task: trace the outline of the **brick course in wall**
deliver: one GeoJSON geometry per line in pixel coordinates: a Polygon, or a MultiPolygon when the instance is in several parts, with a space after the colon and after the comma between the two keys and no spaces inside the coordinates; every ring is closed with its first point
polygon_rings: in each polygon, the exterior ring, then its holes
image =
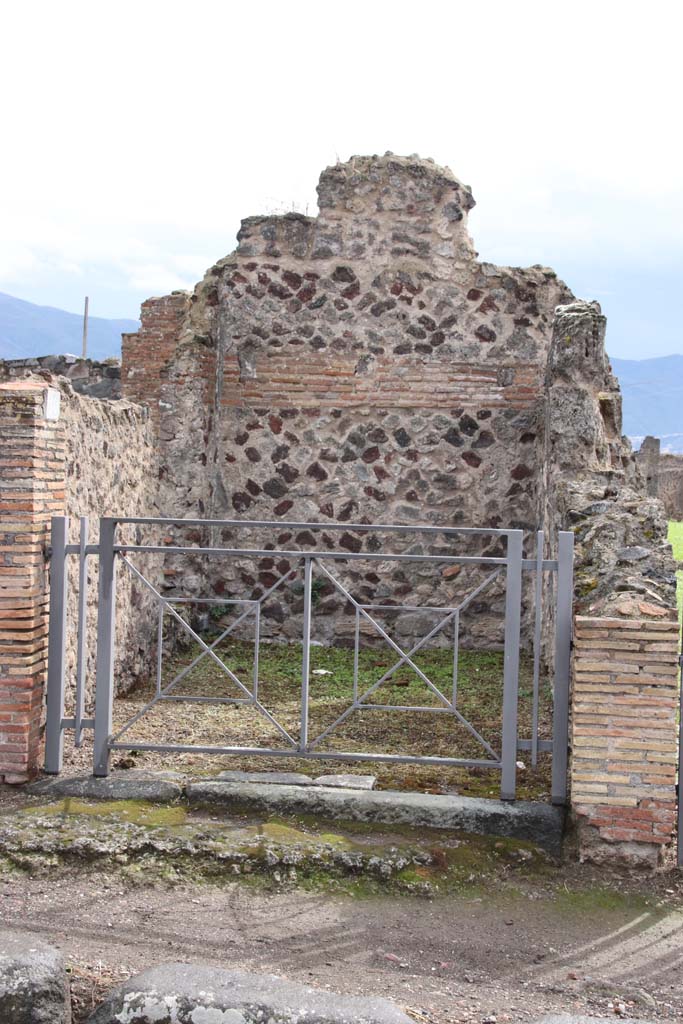
{"type": "Polygon", "coordinates": [[[676,819],[676,776],[679,626],[676,621],[630,620],[576,617],[571,740],[571,800],[578,827],[579,851],[586,859],[649,863],[656,866],[663,846],[671,841],[676,819]]]}
{"type": "Polygon", "coordinates": [[[53,405],[59,394],[45,385],[27,382],[0,385],[0,781],[23,782],[37,769],[47,658],[47,622],[46,549],[49,542],[49,517],[62,511],[64,503],[64,441],[60,422],[46,416],[48,395],[53,405]]]}

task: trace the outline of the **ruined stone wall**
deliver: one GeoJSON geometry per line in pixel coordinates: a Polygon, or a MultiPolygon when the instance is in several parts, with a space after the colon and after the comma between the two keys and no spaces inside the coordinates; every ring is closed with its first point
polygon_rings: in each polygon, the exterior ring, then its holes
{"type": "MultiPolygon", "coordinates": [[[[554,309],[572,296],[552,271],[544,268],[510,269],[479,262],[467,232],[467,213],[474,204],[469,188],[432,162],[390,156],[355,159],[324,171],[318,187],[320,216],[253,217],[243,221],[236,252],[212,267],[190,298],[178,295],[144,304],[141,331],[123,343],[123,393],[146,398],[158,413],[161,457],[161,507],[171,516],[330,522],[388,522],[536,529],[539,520],[540,482],[539,433],[543,418],[543,383],[554,309]]],[[[344,579],[369,601],[452,604],[479,580],[477,572],[361,563],[344,570],[344,579]]],[[[204,572],[199,562],[179,573],[176,583],[184,589],[256,597],[276,579],[271,558],[260,562],[204,572]]],[[[495,587],[476,604],[480,616],[468,626],[473,642],[500,642],[501,589],[495,587]]],[[[323,589],[319,606],[321,639],[347,634],[341,601],[323,589]]],[[[318,542],[361,553],[390,541],[348,532],[318,542]]],[[[297,597],[270,606],[272,631],[296,634],[299,625],[291,617],[297,597]]],[[[313,547],[307,532],[284,530],[262,536],[260,543],[313,547]]],[[[501,550],[481,541],[458,544],[458,552],[501,550]]],[[[226,531],[220,543],[238,543],[237,531],[226,531]]],[[[402,626],[408,636],[416,623],[408,618],[402,626]]],[[[413,538],[411,550],[429,550],[413,538]]]]}
{"type": "MultiPolygon", "coordinates": [[[[155,441],[146,408],[127,402],[102,402],[77,395],[66,382],[59,382],[62,395],[62,420],[65,443],[65,511],[71,518],[70,539],[74,544],[79,539],[79,516],[90,516],[90,544],[99,543],[99,516],[123,515],[127,517],[156,515],[156,495],[158,477],[155,441]]],[[[155,648],[154,617],[154,600],[151,594],[120,564],[117,581],[115,682],[118,692],[125,692],[140,677],[148,673],[155,648]]],[[[90,697],[94,692],[95,672],[98,559],[91,559],[88,564],[88,602],[86,687],[90,697]]],[[[76,667],[77,579],[77,558],[72,558],[70,576],[66,667],[69,687],[73,689],[76,667]]],[[[156,576],[159,558],[146,557],[134,561],[142,571],[147,565],[156,576]]],[[[118,537],[135,540],[135,528],[122,527],[118,537]]]]}
{"type": "Polygon", "coordinates": [[[646,480],[648,493],[660,499],[669,518],[678,521],[683,521],[683,455],[661,453],[660,440],[648,435],[643,441],[637,456],[638,463],[646,480]]]}
{"type": "Polygon", "coordinates": [[[546,378],[544,476],[546,526],[551,533],[559,529],[572,529],[575,535],[575,580],[576,612],[582,615],[622,615],[633,619],[671,617],[675,614],[675,574],[664,509],[658,498],[648,496],[628,439],[622,436],[621,395],[605,351],[606,322],[597,303],[576,302],[557,310],[546,378]]]}
{"type": "Polygon", "coordinates": [[[75,392],[95,398],[116,399],[121,398],[121,365],[119,360],[109,360],[102,362],[86,359],[82,359],[72,355],[48,355],[35,358],[0,360],[0,381],[10,382],[44,374],[46,380],[54,376],[63,377],[69,380],[75,392]]]}
{"type": "Polygon", "coordinates": [[[667,536],[667,518],[661,502],[651,494],[651,472],[648,482],[638,468],[627,439],[621,436],[621,395],[605,352],[605,320],[597,303],[580,302],[558,308],[547,370],[544,468],[545,526],[550,533],[571,528],[575,537],[575,638],[571,708],[570,780],[572,813],[581,858],[656,867],[674,831],[676,800],[676,735],[679,629],[676,619],[675,566],[667,536]]]}
{"type": "MultiPolygon", "coordinates": [[[[127,402],[105,402],[77,395],[68,381],[47,375],[0,384],[0,644],[0,779],[19,783],[37,771],[44,714],[50,574],[50,517],[71,515],[71,543],[78,540],[78,515],[93,516],[89,542],[98,542],[97,517],[108,514],[154,515],[158,471],[154,441],[146,409],[127,402]]],[[[117,647],[115,680],[118,690],[126,689],[137,676],[148,671],[154,639],[154,602],[128,578],[120,567],[116,617],[117,647]]],[[[66,654],[67,712],[71,710],[76,668],[77,557],[71,555],[70,564],[66,654]]],[[[89,698],[94,688],[97,564],[93,558],[89,564],[86,684],[89,698]]]]}
{"type": "Polygon", "coordinates": [[[665,453],[660,456],[659,465],[659,485],[658,496],[662,502],[669,518],[678,521],[683,521],[683,455],[665,453]]]}

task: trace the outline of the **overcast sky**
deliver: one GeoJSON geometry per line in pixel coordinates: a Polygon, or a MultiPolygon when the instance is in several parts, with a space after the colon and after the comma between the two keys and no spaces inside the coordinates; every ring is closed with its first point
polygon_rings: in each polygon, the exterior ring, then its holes
{"type": "Polygon", "coordinates": [[[114,3],[35,2],[4,5],[0,43],[3,154],[0,160],[0,290],[31,301],[79,312],[87,292],[93,315],[136,318],[142,298],[193,285],[210,265],[233,249],[240,219],[247,215],[293,209],[315,214],[317,178],[322,167],[355,154],[391,152],[431,156],[471,186],[478,204],[469,221],[481,258],[508,265],[551,264],[581,298],[598,298],[608,316],[608,350],[615,356],[639,358],[683,351],[680,309],[683,266],[682,66],[683,6],[678,2],[506,0],[418,0],[330,0],[246,3],[203,0],[118,0],[114,3]]]}

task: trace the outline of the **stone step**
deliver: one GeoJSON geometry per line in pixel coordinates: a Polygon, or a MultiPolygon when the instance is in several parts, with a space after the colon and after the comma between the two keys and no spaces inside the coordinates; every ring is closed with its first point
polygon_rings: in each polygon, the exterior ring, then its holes
{"type": "Polygon", "coordinates": [[[389,791],[362,791],[320,786],[294,786],[215,780],[190,783],[186,788],[186,798],[191,808],[210,808],[213,812],[303,815],[311,819],[404,825],[415,828],[451,829],[470,834],[506,837],[532,842],[556,857],[560,855],[564,823],[564,809],[539,802],[520,801],[510,802],[450,795],[389,791]]]}
{"type": "Polygon", "coordinates": [[[298,773],[273,773],[278,781],[260,781],[272,773],[224,772],[217,779],[193,780],[179,773],[127,770],[102,778],[83,776],[46,778],[28,787],[29,793],[52,799],[64,797],[111,800],[143,800],[161,804],[184,803],[192,809],[206,808],[216,815],[250,814],[258,816],[303,815],[312,820],[407,826],[418,829],[449,829],[464,833],[516,839],[532,843],[558,858],[561,854],[565,809],[544,803],[517,800],[513,802],[449,795],[372,790],[373,776],[322,776],[304,783],[298,780],[298,773]],[[348,779],[367,787],[363,789],[345,787],[348,779]],[[289,778],[297,778],[296,785],[289,782],[289,778]]]}

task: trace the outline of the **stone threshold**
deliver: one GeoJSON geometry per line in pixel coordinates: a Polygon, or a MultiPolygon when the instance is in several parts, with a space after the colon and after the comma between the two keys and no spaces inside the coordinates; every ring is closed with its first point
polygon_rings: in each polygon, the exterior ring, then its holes
{"type": "Polygon", "coordinates": [[[148,772],[131,770],[100,778],[89,776],[45,778],[27,788],[30,793],[51,798],[71,797],[112,800],[143,800],[158,803],[186,802],[190,809],[208,809],[214,814],[249,813],[273,815],[301,815],[321,821],[351,822],[452,830],[467,834],[507,838],[531,842],[555,857],[561,854],[565,815],[564,809],[540,802],[520,801],[511,802],[462,796],[390,791],[378,791],[342,788],[338,785],[296,784],[234,780],[230,777],[196,781],[175,772],[148,772]]]}

